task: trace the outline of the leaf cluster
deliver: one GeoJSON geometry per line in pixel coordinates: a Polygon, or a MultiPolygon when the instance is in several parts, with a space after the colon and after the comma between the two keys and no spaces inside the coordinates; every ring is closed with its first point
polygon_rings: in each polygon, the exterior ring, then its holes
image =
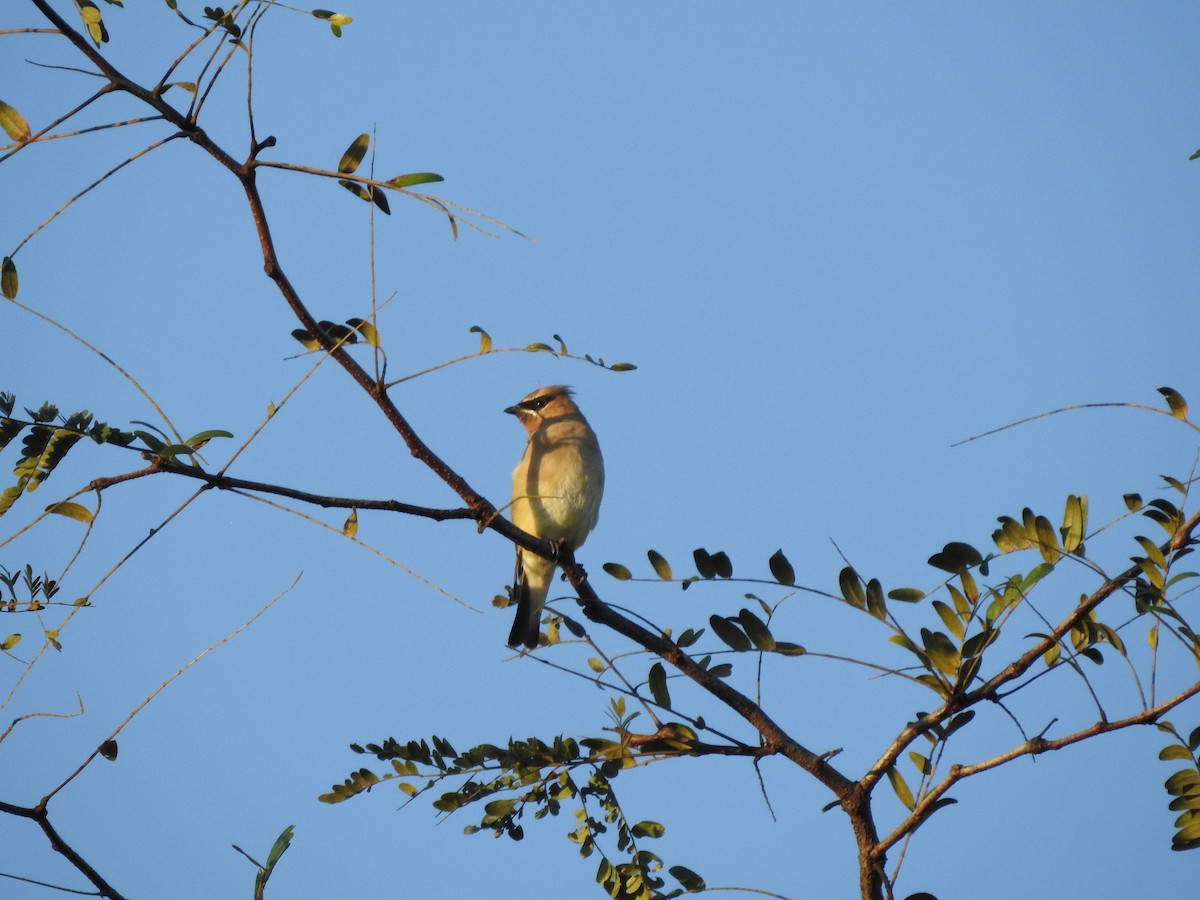
{"type": "MultiPolygon", "coordinates": [[[[632,823],[626,818],[613,787],[613,779],[636,763],[636,753],[627,743],[598,738],[578,740],[560,736],[548,741],[533,737],[523,740],[510,739],[504,746],[481,744],[459,753],[447,739],[436,736],[402,742],[390,737],[381,743],[351,744],[351,750],[391,764],[392,771],[381,776],[362,767],[318,799],[333,804],[370,790],[382,781],[395,780],[399,790],[411,799],[451,779],[457,786],[438,794],[432,805],[446,815],[473,805],[480,807],[478,823],[465,826],[465,834],[486,832],[520,841],[524,836],[523,818],[528,815],[535,820],[558,815],[570,804],[574,826],[567,835],[582,857],[599,856],[596,880],[616,900],[657,900],[704,888],[702,879],[689,869],[678,865],[667,870],[679,885],[664,892],[663,860],[638,842],[663,836],[663,825],[649,820],[632,823]]],[[[627,724],[622,698],[614,700],[613,715],[627,724]]]]}

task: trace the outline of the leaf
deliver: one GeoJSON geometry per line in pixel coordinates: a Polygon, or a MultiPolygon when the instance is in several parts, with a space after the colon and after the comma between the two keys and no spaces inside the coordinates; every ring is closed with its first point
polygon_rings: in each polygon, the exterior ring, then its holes
{"type": "Polygon", "coordinates": [[[773,577],[781,584],[788,585],[794,585],[795,581],[795,573],[793,567],[780,548],[769,558],[769,568],[773,577]]]}
{"type": "Polygon", "coordinates": [[[98,749],[98,752],[106,759],[110,761],[115,761],[118,755],[118,746],[115,740],[110,739],[103,742],[98,749]]]}
{"type": "Polygon", "coordinates": [[[622,362],[613,364],[607,367],[610,371],[617,372],[633,371],[637,369],[636,364],[622,362]]]}
{"type": "Polygon", "coordinates": [[[370,202],[371,198],[371,194],[366,187],[358,183],[349,180],[341,179],[337,183],[364,201],[370,202]]]}
{"type": "Polygon", "coordinates": [[[15,299],[17,295],[19,286],[17,270],[11,258],[6,256],[0,266],[0,291],[4,298],[11,300],[15,299]]]}
{"type": "Polygon", "coordinates": [[[683,866],[676,865],[669,868],[668,870],[672,877],[676,879],[687,892],[692,893],[706,890],[706,884],[702,878],[695,872],[683,866]]]}
{"type": "Polygon", "coordinates": [[[800,645],[791,642],[777,641],[774,648],[774,652],[787,656],[799,656],[807,654],[806,648],[800,645]]]}
{"type": "Polygon", "coordinates": [[[961,640],[965,631],[963,623],[956,612],[944,602],[935,600],[932,605],[937,613],[951,633],[961,640]]]}
{"type": "Polygon", "coordinates": [[[911,791],[903,778],[894,766],[887,769],[886,773],[893,789],[901,803],[909,810],[913,809],[915,802],[911,791]]]}
{"type": "Polygon", "coordinates": [[[370,322],[357,317],[348,319],[346,324],[357,332],[368,345],[377,348],[380,346],[380,338],[376,327],[370,322]]]}
{"type": "Polygon", "coordinates": [[[1128,493],[1123,495],[1123,499],[1128,511],[1135,512],[1141,508],[1143,503],[1141,496],[1136,493],[1128,493]]]}
{"type": "Polygon", "coordinates": [[[888,598],[902,602],[913,603],[919,602],[926,597],[925,592],[914,588],[896,588],[887,593],[888,598]]]}
{"type": "Polygon", "coordinates": [[[715,577],[716,573],[716,567],[710,554],[704,548],[697,548],[693,553],[693,557],[698,573],[700,577],[707,580],[715,577]]]}
{"type": "Polygon", "coordinates": [[[478,333],[480,336],[480,346],[479,353],[484,354],[489,353],[492,348],[492,339],[484,329],[474,324],[469,330],[472,333],[478,333]]]}
{"type": "Polygon", "coordinates": [[[608,562],[602,565],[603,570],[611,576],[620,581],[626,581],[631,579],[632,575],[628,568],[618,563],[608,562]]]}
{"type": "Polygon", "coordinates": [[[77,503],[66,501],[57,502],[46,507],[46,512],[63,516],[88,524],[93,521],[93,514],[89,509],[77,503]]]}
{"type": "Polygon", "coordinates": [[[103,22],[101,13],[92,0],[75,0],[82,21],[85,27],[97,48],[103,43],[108,41],[109,37],[103,22]]]}
{"type": "Polygon", "coordinates": [[[9,635],[0,642],[0,651],[6,651],[10,650],[18,644],[23,636],[19,633],[14,633],[9,635]]]}
{"type": "Polygon", "coordinates": [[[317,339],[305,329],[295,329],[291,331],[291,336],[302,344],[307,350],[314,351],[319,349],[320,345],[317,339]]]}
{"type": "Polygon", "coordinates": [[[0,126],[11,140],[20,143],[24,143],[30,139],[32,130],[24,118],[15,108],[0,100],[0,126]]]}
{"type": "Polygon", "coordinates": [[[406,188],[414,185],[428,183],[441,182],[445,179],[438,174],[426,172],[412,173],[395,177],[389,180],[388,184],[392,185],[398,188],[406,188]]]}
{"type": "Polygon", "coordinates": [[[1172,416],[1178,419],[1187,420],[1188,410],[1187,403],[1179,393],[1170,387],[1158,387],[1158,392],[1163,395],[1167,403],[1172,416]]]}
{"type": "Polygon", "coordinates": [[[384,214],[389,215],[391,214],[390,206],[384,190],[373,185],[368,188],[369,195],[375,204],[384,214]]]}
{"type": "Polygon", "coordinates": [[[714,633],[727,645],[732,649],[740,652],[750,650],[752,645],[749,638],[727,618],[716,615],[712,615],[708,621],[714,633]]]}
{"type": "Polygon", "coordinates": [[[199,449],[210,440],[214,438],[232,438],[233,434],[228,431],[216,429],[210,429],[198,433],[187,439],[184,443],[192,449],[199,449]]]}
{"type": "Polygon", "coordinates": [[[1046,562],[1050,564],[1056,563],[1060,556],[1056,534],[1048,519],[1040,515],[1035,518],[1035,525],[1038,541],[1038,548],[1046,562]]]}
{"type": "Polygon", "coordinates": [[[645,820],[635,824],[632,828],[632,832],[635,837],[642,838],[660,838],[665,832],[665,827],[661,824],[653,821],[645,820]]]}
{"type": "Polygon", "coordinates": [[[712,563],[717,577],[727,579],[732,578],[732,567],[731,562],[726,553],[721,550],[711,556],[712,563]]]}
{"type": "Polygon", "coordinates": [[[1164,761],[1169,760],[1182,760],[1193,761],[1192,753],[1185,746],[1177,744],[1172,744],[1162,749],[1158,755],[1159,759],[1164,761]]]}
{"type": "Polygon", "coordinates": [[[861,609],[866,607],[866,594],[861,579],[852,567],[848,566],[843,568],[839,574],[839,585],[843,599],[851,605],[861,609]]]}
{"type": "Polygon", "coordinates": [[[928,758],[914,751],[909,751],[908,755],[913,764],[922,775],[927,776],[932,772],[932,766],[928,758]]]}
{"type": "Polygon", "coordinates": [[[1074,553],[1082,547],[1086,528],[1087,502],[1086,495],[1082,496],[1070,495],[1067,499],[1064,511],[1063,525],[1060,530],[1064,552],[1074,553]]]}
{"type": "Polygon", "coordinates": [[[358,528],[357,509],[352,509],[342,528],[342,533],[349,538],[355,538],[358,528]]]}
{"type": "Polygon", "coordinates": [[[667,686],[665,669],[661,662],[656,662],[651,668],[648,675],[648,686],[655,703],[668,709],[671,704],[670,696],[667,686]]]}
{"type": "Polygon", "coordinates": [[[337,169],[338,173],[347,174],[354,173],[362,161],[369,146],[371,136],[367,133],[362,133],[351,143],[340,159],[337,169]]]}
{"type": "Polygon", "coordinates": [[[757,650],[767,652],[775,650],[777,642],[766,624],[748,609],[743,608],[739,613],[738,618],[739,622],[757,650]]]}
{"type": "Polygon", "coordinates": [[[876,618],[882,620],[886,618],[887,614],[883,591],[879,580],[873,578],[868,583],[866,587],[866,606],[869,613],[876,618]]]}
{"type": "Polygon", "coordinates": [[[672,571],[670,566],[663,556],[653,549],[647,551],[648,558],[656,574],[661,580],[668,581],[672,580],[672,571]]]}
{"type": "Polygon", "coordinates": [[[982,561],[982,557],[978,550],[968,544],[961,542],[950,542],[945,545],[942,551],[930,557],[928,561],[929,565],[951,573],[956,573],[962,569],[970,568],[979,565],[982,561]]]}

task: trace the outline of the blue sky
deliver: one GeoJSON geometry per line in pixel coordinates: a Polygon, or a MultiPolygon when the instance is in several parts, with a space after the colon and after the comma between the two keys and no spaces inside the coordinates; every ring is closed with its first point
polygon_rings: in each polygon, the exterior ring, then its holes
{"type": "MultiPolygon", "coordinates": [[[[1075,403],[1126,400],[1159,406],[1158,385],[1198,398],[1196,213],[1200,179],[1195,5],[712,4],[359,3],[341,41],[313,19],[277,9],[259,29],[255,75],[257,133],[278,138],[269,158],[331,168],[357,133],[377,129],[379,175],[438,171],[438,195],[494,216],[535,239],[450,233],[443,217],[399,199],[375,226],[373,275],[366,207],[329,182],[278,171],[259,174],[285,270],[318,316],[341,321],[396,293],[379,320],[393,377],[474,351],[478,324],[502,347],[563,336],[571,351],[639,365],[622,375],[543,355],[505,354],[470,360],[397,387],[393,396],[426,440],[480,491],[504,503],[523,434],[502,410],[537,384],[569,382],[602,441],[609,480],[600,525],[580,555],[604,597],[678,630],[744,606],[745,586],[616,584],[599,569],[610,559],[649,574],[644,551],[654,547],[683,571],[695,546],[727,550],[739,575],[767,576],[766,558],[782,546],[806,586],[835,591],[842,551],[867,578],[927,588],[940,580],[924,560],[952,539],[987,547],[996,516],[1029,506],[1057,521],[1067,493],[1088,493],[1094,525],[1119,516],[1126,491],[1155,495],[1161,473],[1187,477],[1197,452],[1193,433],[1163,417],[1112,408],[1061,415],[955,448],[953,442],[1024,416],[1075,403]]],[[[2,717],[87,708],[80,719],[28,719],[0,747],[0,799],[31,803],[64,777],[158,684],[304,574],[259,622],[173,683],[122,732],[118,762],[97,761],[51,805],[73,844],[129,896],[249,896],[254,870],[229,844],[262,857],[285,824],[298,829],[267,896],[602,896],[567,840],[568,818],[528,824],[522,844],[463,836],[467,815],[438,821],[423,799],[403,810],[390,787],[333,808],[314,799],[359,763],[348,743],[443,734],[460,747],[515,736],[595,733],[606,724],[603,694],[503,648],[509,616],[489,606],[511,575],[511,548],[467,526],[361,512],[359,537],[476,608],[471,611],[325,529],[225,494],[194,503],[108,581],[19,690],[2,717]]],[[[224,427],[243,441],[305,372],[287,311],[264,277],[238,185],[192,147],[176,141],[124,170],[33,239],[18,255],[22,302],[68,326],[134,374],[185,433],[224,427]]],[[[1149,729],[1016,763],[967,783],[907,849],[899,891],[985,899],[1027,895],[1048,884],[1079,897],[1173,896],[1196,882],[1196,858],[1171,852],[1161,735],[1149,729]]],[[[854,896],[853,840],[823,789],[780,760],[762,766],[773,822],[752,769],[730,761],[675,761],[622,777],[630,814],[664,822],[663,857],[699,870],[711,885],[750,885],[794,898],[854,896]]],[[[319,492],[455,506],[342,374],[323,366],[230,470],[319,492]]],[[[859,774],[929,695],[833,662],[803,657],[766,666],[763,701],[800,740],[859,774]]],[[[110,366],[39,320],[4,304],[2,389],[125,425],[155,413],[110,366]]],[[[143,125],[28,148],[0,166],[4,253],[77,190],[165,132],[143,125]]],[[[191,485],[148,479],[105,494],[103,514],[63,591],[80,595],[190,494],[191,485]]],[[[90,78],[27,64],[81,65],[55,37],[3,37],[0,96],[38,127],[95,89],[90,78]]],[[[129,74],[153,80],[191,36],[162,5],[105,9],[111,58],[129,74]]],[[[822,600],[790,599],[779,636],[827,652],[896,661],[880,628],[822,600]]],[[[1,522],[5,539],[29,516],[92,478],[131,467],[115,449],[82,449],[1,522]]],[[[0,818],[1,870],[81,887],[27,823],[0,818]]],[[[79,524],[63,519],[0,547],[0,564],[61,569],[79,539],[79,524]]],[[[1067,678],[1018,708],[1026,729],[1095,720],[1079,684],[1067,678]]],[[[206,126],[238,155],[246,148],[244,100],[233,71],[208,102],[206,126]]],[[[963,762],[988,757],[1018,740],[1000,714],[962,743],[963,762]]],[[[1136,710],[1136,693],[1115,657],[1098,674],[1118,715],[1136,710]]],[[[1047,612],[1068,610],[1087,581],[1069,574],[1041,598],[1047,612]]],[[[1118,571],[1147,522],[1093,548],[1118,571]]],[[[34,9],[8,3],[0,29],[41,24],[34,9]]],[[[141,114],[116,98],[79,125],[141,114]]],[[[1200,723],[1195,701],[1171,717],[1185,731],[1200,723]]],[[[6,883],[5,896],[42,897],[46,892],[6,883]]],[[[0,658],[3,691],[21,669],[0,658]]],[[[308,512],[339,528],[344,514],[308,512]]],[[[1126,638],[1141,654],[1142,625],[1126,638]]]]}

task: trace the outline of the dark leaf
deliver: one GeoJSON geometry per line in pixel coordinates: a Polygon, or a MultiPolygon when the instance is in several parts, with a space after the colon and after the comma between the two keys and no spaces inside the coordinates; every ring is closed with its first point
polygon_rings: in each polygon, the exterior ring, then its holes
{"type": "Polygon", "coordinates": [[[750,639],[728,619],[714,614],[709,621],[712,630],[722,641],[735,651],[749,651],[752,646],[750,639]]]}
{"type": "Polygon", "coordinates": [[[784,554],[782,549],[778,549],[769,559],[769,566],[772,576],[780,583],[786,585],[794,585],[795,581],[795,573],[791,564],[784,554]]]}

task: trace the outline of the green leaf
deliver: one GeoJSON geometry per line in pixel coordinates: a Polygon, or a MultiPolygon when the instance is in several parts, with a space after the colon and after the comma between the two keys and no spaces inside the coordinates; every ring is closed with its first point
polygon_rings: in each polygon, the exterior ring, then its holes
{"type": "Polygon", "coordinates": [[[951,633],[961,640],[963,638],[965,631],[963,623],[954,609],[943,602],[935,600],[932,605],[937,613],[951,633]]]}
{"type": "Polygon", "coordinates": [[[739,652],[750,650],[752,645],[749,638],[727,618],[716,615],[712,615],[708,621],[714,633],[727,645],[732,649],[739,652]]]}
{"type": "Polygon", "coordinates": [[[187,439],[184,443],[192,449],[199,449],[210,440],[214,438],[232,438],[233,434],[228,431],[216,429],[210,429],[198,433],[187,439]]]}
{"type": "Polygon", "coordinates": [[[716,553],[712,554],[711,559],[717,577],[725,579],[732,578],[733,571],[731,562],[727,554],[721,550],[716,553]]]}
{"type": "Polygon", "coordinates": [[[68,501],[61,501],[46,507],[46,512],[63,516],[88,524],[93,521],[93,515],[91,511],[80,504],[68,501]]]}
{"type": "Polygon", "coordinates": [[[1193,761],[1192,753],[1184,745],[1173,744],[1163,748],[1158,755],[1159,760],[1182,760],[1193,761]]]}
{"type": "Polygon", "coordinates": [[[1187,403],[1179,393],[1170,387],[1160,387],[1156,390],[1165,398],[1172,416],[1178,419],[1187,420],[1188,410],[1187,403]]]}
{"type": "Polygon", "coordinates": [[[743,608],[738,614],[738,621],[757,650],[767,652],[775,650],[776,642],[767,625],[750,610],[743,608]]]}
{"type": "Polygon", "coordinates": [[[914,751],[909,751],[908,755],[910,759],[919,772],[924,776],[928,776],[932,771],[932,766],[928,758],[914,751]]]}
{"type": "Polygon", "coordinates": [[[1039,515],[1034,521],[1038,542],[1038,548],[1046,562],[1050,564],[1056,563],[1060,556],[1057,537],[1048,519],[1039,515]]]}
{"type": "Polygon", "coordinates": [[[632,575],[628,568],[619,563],[607,562],[602,565],[603,570],[611,576],[620,581],[626,581],[631,579],[632,575]]]}
{"type": "MultiPolygon", "coordinates": [[[[340,159],[337,169],[338,173],[347,174],[354,173],[362,161],[369,146],[371,136],[367,133],[362,133],[351,143],[340,159]]],[[[361,184],[356,186],[361,188],[361,184]]]]}
{"type": "Polygon", "coordinates": [[[669,868],[669,872],[673,878],[675,878],[686,891],[690,893],[700,892],[706,890],[706,884],[702,878],[695,872],[685,867],[676,865],[669,868]]]}
{"type": "Polygon", "coordinates": [[[14,300],[17,296],[19,284],[17,270],[11,258],[6,256],[0,266],[0,291],[5,299],[14,300]]]}
{"type": "Polygon", "coordinates": [[[369,321],[356,317],[347,319],[346,324],[360,335],[365,343],[370,346],[378,348],[380,345],[380,338],[377,330],[373,323],[369,321]]]}
{"type": "Polygon", "coordinates": [[[778,549],[769,559],[769,568],[773,577],[781,584],[788,585],[795,585],[795,573],[791,564],[784,554],[782,549],[778,549]]]}
{"type": "Polygon", "coordinates": [[[414,185],[428,183],[441,182],[445,179],[438,174],[426,172],[420,173],[412,173],[395,177],[389,180],[388,183],[398,188],[406,188],[414,185]]]}
{"type": "Polygon", "coordinates": [[[661,662],[656,662],[650,669],[648,677],[648,687],[656,703],[663,707],[669,708],[671,704],[670,696],[667,686],[665,669],[661,662]]]}
{"type": "Polygon", "coordinates": [[[661,580],[668,581],[672,580],[672,571],[670,566],[663,556],[656,551],[652,549],[647,551],[648,559],[656,574],[661,580]]]}
{"type": "Polygon", "coordinates": [[[639,838],[660,838],[665,832],[665,827],[659,823],[647,820],[645,820],[635,824],[632,828],[633,836],[639,838]]]}
{"type": "Polygon", "coordinates": [[[886,618],[887,612],[882,588],[879,580],[873,578],[867,583],[865,594],[867,611],[876,618],[882,620],[886,618]]]}
{"type": "Polygon", "coordinates": [[[22,144],[31,138],[31,129],[24,117],[15,109],[7,103],[0,101],[0,126],[11,140],[22,144]]]}
{"type": "Polygon", "coordinates": [[[480,336],[480,346],[479,353],[484,354],[489,353],[492,348],[492,340],[490,336],[484,329],[474,324],[469,330],[472,333],[478,333],[480,336]]]}
{"type": "Polygon", "coordinates": [[[888,592],[887,597],[900,602],[915,603],[920,601],[926,597],[925,592],[915,588],[897,588],[888,592]]]}
{"type": "Polygon", "coordinates": [[[945,545],[942,551],[929,557],[928,564],[947,572],[956,573],[962,569],[970,568],[979,565],[982,561],[982,556],[979,551],[972,546],[962,542],[950,542],[945,545]]]}
{"type": "Polygon", "coordinates": [[[1082,496],[1070,495],[1067,499],[1064,512],[1063,524],[1060,530],[1062,537],[1062,545],[1065,552],[1073,553],[1082,548],[1086,529],[1087,502],[1086,495],[1082,496]]]}
{"type": "Polygon", "coordinates": [[[887,769],[886,773],[893,789],[901,803],[909,810],[913,809],[915,802],[911,791],[903,778],[894,766],[887,769]]]}
{"type": "Polygon", "coordinates": [[[790,642],[777,641],[774,648],[774,652],[787,656],[800,656],[806,654],[806,648],[800,645],[790,642]]]}
{"type": "Polygon", "coordinates": [[[371,192],[363,185],[349,180],[339,179],[337,183],[366,202],[371,202],[371,192]]]}
{"type": "Polygon", "coordinates": [[[1128,493],[1123,495],[1123,499],[1128,511],[1135,512],[1141,508],[1143,504],[1141,496],[1136,493],[1128,493]]]}
{"type": "Polygon", "coordinates": [[[848,566],[843,568],[839,574],[839,585],[843,599],[851,605],[861,609],[866,607],[866,595],[861,579],[852,567],[848,566]]]}
{"type": "Polygon", "coordinates": [[[637,369],[637,365],[630,363],[622,362],[609,365],[607,368],[611,371],[616,372],[632,371],[637,369]]]}

